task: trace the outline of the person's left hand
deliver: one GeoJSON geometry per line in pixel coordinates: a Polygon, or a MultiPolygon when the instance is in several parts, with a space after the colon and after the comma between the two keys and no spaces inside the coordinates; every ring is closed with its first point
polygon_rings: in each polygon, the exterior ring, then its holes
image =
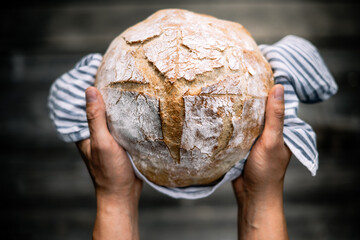
{"type": "Polygon", "coordinates": [[[291,152],[284,142],[283,133],[283,129],[285,113],[284,96],[284,87],[278,84],[270,90],[266,105],[264,130],[252,148],[245,164],[243,172],[241,176],[233,181],[233,187],[238,205],[238,235],[239,239],[288,239],[288,235],[287,230],[283,204],[283,192],[285,173],[291,157],[291,152]]]}

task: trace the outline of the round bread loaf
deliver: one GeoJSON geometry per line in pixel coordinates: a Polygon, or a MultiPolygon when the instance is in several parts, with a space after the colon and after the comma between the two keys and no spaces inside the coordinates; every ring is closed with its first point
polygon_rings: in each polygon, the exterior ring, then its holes
{"type": "Polygon", "coordinates": [[[95,85],[100,91],[105,101],[108,125],[113,136],[130,154],[137,169],[151,181],[159,185],[171,187],[182,187],[191,185],[210,184],[221,178],[235,163],[244,158],[262,129],[267,95],[273,84],[273,76],[270,65],[263,56],[247,30],[240,24],[179,9],[160,10],[143,21],[131,27],[114,39],[104,56],[103,61],[98,71],[95,85]]]}

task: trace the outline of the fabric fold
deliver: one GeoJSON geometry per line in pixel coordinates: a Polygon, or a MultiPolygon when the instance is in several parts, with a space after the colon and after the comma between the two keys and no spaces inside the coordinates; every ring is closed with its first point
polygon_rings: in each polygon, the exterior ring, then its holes
{"type": "Polygon", "coordinates": [[[259,47],[265,57],[269,62],[273,70],[275,79],[282,77],[286,78],[293,87],[299,100],[304,103],[314,103],[326,100],[327,99],[336,93],[338,88],[334,79],[329,71],[315,46],[305,39],[295,36],[289,35],[272,45],[260,45],[259,47]]]}

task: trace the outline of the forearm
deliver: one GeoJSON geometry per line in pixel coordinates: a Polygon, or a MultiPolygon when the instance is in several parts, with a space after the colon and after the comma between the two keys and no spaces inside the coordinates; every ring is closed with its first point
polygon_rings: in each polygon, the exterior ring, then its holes
{"type": "Polygon", "coordinates": [[[238,238],[247,240],[258,239],[264,239],[269,240],[274,239],[279,240],[288,239],[285,216],[284,217],[283,203],[282,190],[280,190],[276,193],[274,192],[270,194],[263,194],[259,197],[255,196],[251,193],[245,193],[240,197],[238,199],[238,238]]]}
{"type": "Polygon", "coordinates": [[[93,233],[93,239],[96,240],[109,239],[113,239],[132,240],[139,239],[138,224],[138,205],[136,201],[125,200],[121,200],[114,196],[101,196],[97,195],[97,213],[93,233]]]}

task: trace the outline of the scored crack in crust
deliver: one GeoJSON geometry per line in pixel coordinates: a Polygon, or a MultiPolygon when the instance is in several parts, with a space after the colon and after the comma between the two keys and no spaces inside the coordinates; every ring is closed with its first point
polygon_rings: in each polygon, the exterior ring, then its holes
{"type": "Polygon", "coordinates": [[[210,184],[223,176],[234,164],[245,156],[256,138],[260,134],[264,118],[264,111],[267,94],[273,83],[273,75],[270,67],[247,30],[240,24],[179,9],[168,9],[159,11],[125,31],[110,44],[98,71],[95,85],[103,95],[106,106],[109,129],[114,137],[132,156],[136,167],[150,180],[157,184],[172,187],[188,186],[198,184],[210,184]]]}

